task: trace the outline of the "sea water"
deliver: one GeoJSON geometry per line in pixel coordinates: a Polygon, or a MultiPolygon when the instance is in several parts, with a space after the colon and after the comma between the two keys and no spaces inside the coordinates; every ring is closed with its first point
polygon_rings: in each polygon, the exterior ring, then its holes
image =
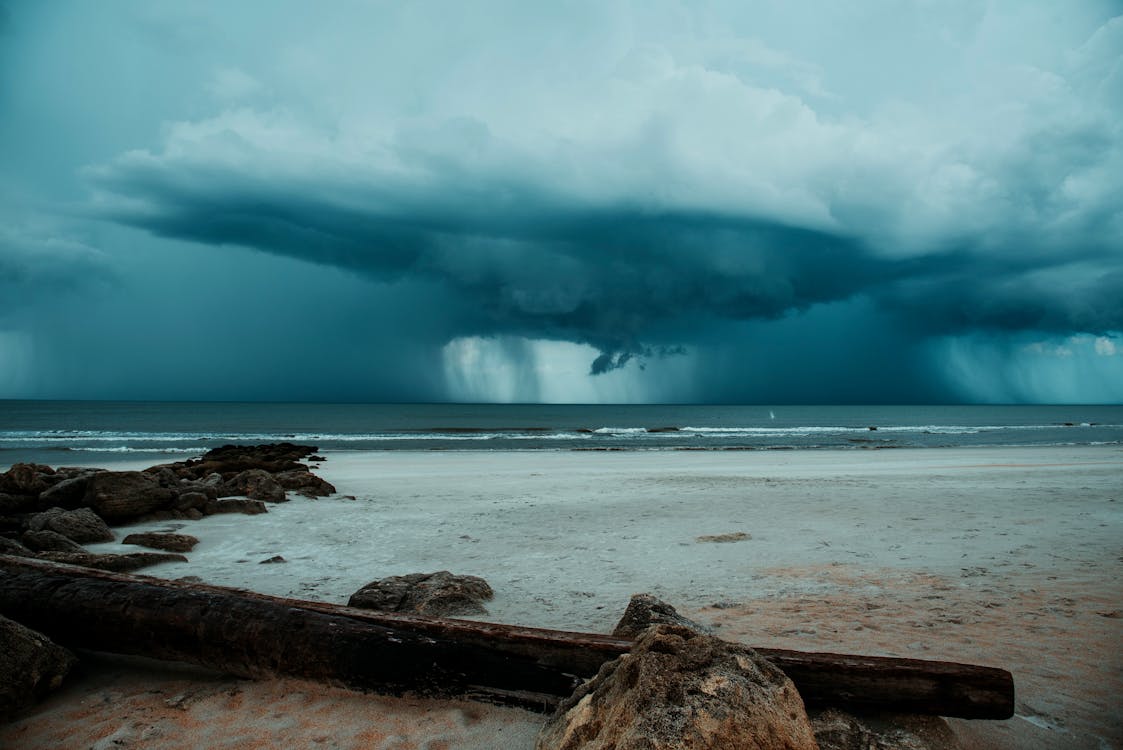
{"type": "Polygon", "coordinates": [[[532,404],[352,404],[0,401],[0,466],[28,460],[57,465],[95,463],[116,457],[189,456],[220,445],[286,441],[315,445],[321,450],[758,450],[865,449],[1123,444],[1123,405],[939,405],[935,406],[841,405],[554,405],[532,404]]]}

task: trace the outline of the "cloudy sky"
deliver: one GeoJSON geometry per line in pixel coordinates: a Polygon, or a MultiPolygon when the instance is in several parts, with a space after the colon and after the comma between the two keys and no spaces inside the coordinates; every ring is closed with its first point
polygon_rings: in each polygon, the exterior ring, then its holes
{"type": "Polygon", "coordinates": [[[0,398],[87,398],[393,401],[1040,402],[1123,402],[1123,14],[1117,0],[768,2],[445,2],[376,0],[199,2],[0,0],[0,398]]]}

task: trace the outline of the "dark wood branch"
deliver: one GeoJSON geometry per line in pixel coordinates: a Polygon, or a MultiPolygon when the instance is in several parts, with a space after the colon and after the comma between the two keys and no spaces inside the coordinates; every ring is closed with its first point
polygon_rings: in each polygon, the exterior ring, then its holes
{"type": "MultiPolygon", "coordinates": [[[[69,646],[189,662],[248,677],[292,676],[380,692],[472,696],[548,710],[605,662],[629,651],[632,641],[609,636],[418,616],[379,613],[319,602],[288,599],[221,587],[106,572],[0,554],[0,612],[69,646]]],[[[804,652],[757,648],[792,678],[807,704],[977,718],[1009,718],[1013,712],[1013,679],[1001,669],[945,662],[804,652]]]]}

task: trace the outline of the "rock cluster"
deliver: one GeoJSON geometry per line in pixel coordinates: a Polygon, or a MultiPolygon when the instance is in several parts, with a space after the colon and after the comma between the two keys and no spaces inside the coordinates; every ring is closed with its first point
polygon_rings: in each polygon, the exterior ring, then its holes
{"type": "MultiPolygon", "coordinates": [[[[216,513],[265,513],[267,502],[283,502],[288,490],[311,498],[333,494],[336,488],[312,472],[301,460],[316,453],[316,447],[282,443],[254,446],[226,446],[214,449],[197,459],[151,467],[143,471],[116,471],[19,463],[0,475],[0,553],[30,556],[111,570],[130,570],[169,560],[185,560],[179,554],[133,553],[126,555],[103,555],[86,552],[80,545],[114,540],[110,525],[158,520],[197,519],[216,513]]],[[[151,535],[145,540],[128,542],[173,552],[189,551],[197,540],[190,537],[159,539],[151,535]]]]}
{"type": "Polygon", "coordinates": [[[367,584],[350,597],[348,606],[388,612],[400,612],[436,616],[479,615],[488,613],[482,602],[493,598],[493,591],[484,579],[469,575],[454,575],[447,570],[434,573],[420,573],[382,578],[367,584]]]}

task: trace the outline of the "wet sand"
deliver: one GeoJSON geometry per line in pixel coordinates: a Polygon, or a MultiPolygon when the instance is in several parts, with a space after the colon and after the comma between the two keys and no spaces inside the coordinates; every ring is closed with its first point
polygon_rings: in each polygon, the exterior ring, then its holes
{"type": "MultiPolygon", "coordinates": [[[[951,722],[969,748],[1123,748],[1123,723],[1117,697],[1123,689],[1123,453],[1118,446],[1085,447],[867,451],[552,453],[517,452],[335,453],[317,470],[339,488],[340,496],[275,505],[266,516],[215,516],[194,522],[137,525],[133,530],[179,529],[202,539],[188,563],[165,564],[145,572],[172,578],[195,574],[205,581],[287,596],[345,602],[351,592],[375,577],[443,569],[484,576],[497,592],[486,619],[527,625],[607,632],[634,592],[650,591],[730,638],[754,645],[956,660],[1010,668],[1018,687],[1017,717],[1007,722],[951,722]],[[258,565],[278,553],[285,565],[258,565]]],[[[98,659],[96,668],[20,721],[0,729],[0,747],[89,747],[117,736],[117,747],[188,747],[206,730],[206,747],[530,747],[541,716],[488,706],[374,697],[289,681],[253,683],[222,678],[201,684],[226,686],[191,700],[177,701],[195,683],[180,673],[98,659]],[[264,721],[271,711],[291,718],[264,721]]]]}

